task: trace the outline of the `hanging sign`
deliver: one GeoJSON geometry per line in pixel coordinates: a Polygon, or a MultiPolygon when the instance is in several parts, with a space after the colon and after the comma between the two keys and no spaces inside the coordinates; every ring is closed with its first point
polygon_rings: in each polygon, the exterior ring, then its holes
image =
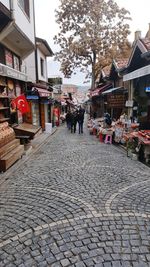
{"type": "Polygon", "coordinates": [[[150,92],[150,87],[146,87],[145,90],[145,92],[150,92]]]}

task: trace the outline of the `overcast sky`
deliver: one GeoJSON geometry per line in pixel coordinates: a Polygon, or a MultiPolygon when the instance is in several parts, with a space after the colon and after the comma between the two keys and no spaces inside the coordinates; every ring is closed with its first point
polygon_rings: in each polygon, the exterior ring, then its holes
{"type": "MultiPolygon", "coordinates": [[[[58,26],[55,21],[55,14],[54,10],[58,8],[59,4],[59,0],[35,0],[35,8],[36,30],[36,36],[45,39],[49,44],[54,53],[55,51],[56,53],[57,48],[54,43],[53,38],[55,34],[57,34],[58,30],[58,26]]],[[[130,37],[130,41],[133,41],[134,37],[134,32],[137,30],[141,30],[142,34],[142,37],[144,37],[148,29],[150,21],[150,0],[134,1],[136,0],[116,0],[117,4],[121,7],[125,8],[130,12],[132,19],[130,23],[131,34],[130,37]]],[[[55,63],[53,63],[53,59],[49,58],[48,61],[48,70],[49,76],[59,76],[63,77],[63,76],[59,71],[59,64],[55,63]]],[[[77,75],[71,77],[71,79],[63,79],[64,84],[65,83],[71,83],[79,85],[82,85],[84,81],[84,77],[81,73],[77,73],[77,75]]]]}

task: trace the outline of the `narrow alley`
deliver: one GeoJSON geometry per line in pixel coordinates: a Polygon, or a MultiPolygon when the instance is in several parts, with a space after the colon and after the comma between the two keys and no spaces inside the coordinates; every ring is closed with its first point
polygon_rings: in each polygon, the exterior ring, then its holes
{"type": "Polygon", "coordinates": [[[106,145],[97,141],[95,136],[90,136],[88,132],[84,128],[84,133],[79,135],[78,133],[72,134],[67,130],[66,126],[63,126],[41,146],[39,150],[31,154],[28,160],[15,171],[0,187],[0,267],[25,267],[23,266],[32,267],[36,266],[63,267],[69,266],[80,267],[117,267],[121,266],[146,267],[150,266],[150,173],[149,168],[139,162],[131,160],[119,148],[112,145],[106,145]]]}

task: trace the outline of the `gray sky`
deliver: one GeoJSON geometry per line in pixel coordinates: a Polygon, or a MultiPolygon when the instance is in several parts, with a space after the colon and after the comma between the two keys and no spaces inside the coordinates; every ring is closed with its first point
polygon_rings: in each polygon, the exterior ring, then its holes
{"type": "MultiPolygon", "coordinates": [[[[54,35],[57,34],[58,30],[58,26],[55,21],[55,14],[54,10],[58,8],[59,4],[59,0],[35,0],[35,6],[36,28],[36,36],[45,39],[49,44],[54,53],[55,51],[56,53],[57,48],[53,40],[54,35]]],[[[134,33],[137,29],[142,31],[142,37],[144,37],[148,29],[150,21],[150,0],[137,1],[133,0],[116,0],[117,4],[121,7],[123,7],[127,9],[131,14],[132,20],[130,23],[131,34],[129,38],[131,42],[134,38],[134,33]]],[[[53,63],[53,59],[50,58],[48,61],[48,70],[49,76],[59,76],[63,77],[63,76],[59,71],[59,64],[55,62],[56,63],[53,63]]],[[[78,72],[75,76],[73,76],[69,79],[63,79],[64,84],[65,83],[71,83],[79,85],[82,85],[84,81],[84,75],[78,72]]]]}

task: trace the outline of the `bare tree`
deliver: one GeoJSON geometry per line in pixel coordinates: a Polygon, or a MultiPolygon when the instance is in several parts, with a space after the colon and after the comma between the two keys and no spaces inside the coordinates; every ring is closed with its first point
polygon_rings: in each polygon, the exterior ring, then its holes
{"type": "Polygon", "coordinates": [[[102,67],[104,67],[120,50],[121,45],[127,40],[127,37],[130,32],[128,22],[130,18],[127,10],[118,6],[113,0],[60,0],[60,4],[59,8],[56,12],[56,21],[59,25],[60,29],[59,33],[54,37],[55,43],[60,45],[60,51],[56,53],[55,59],[61,63],[61,70],[65,77],[70,77],[76,68],[80,68],[80,70],[87,73],[86,77],[90,77],[92,82],[91,86],[94,87],[97,76],[102,67]]]}

